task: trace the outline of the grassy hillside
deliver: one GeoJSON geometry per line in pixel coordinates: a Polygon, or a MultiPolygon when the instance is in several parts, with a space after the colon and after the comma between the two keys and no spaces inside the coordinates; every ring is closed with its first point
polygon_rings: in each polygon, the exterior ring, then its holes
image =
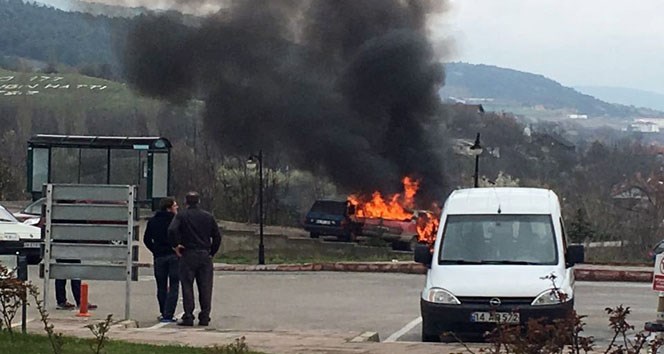
{"type": "Polygon", "coordinates": [[[570,87],[566,87],[555,81],[539,75],[494,66],[459,63],[447,63],[446,68],[446,85],[441,91],[441,95],[445,100],[460,99],[470,103],[482,103],[487,110],[500,111],[507,111],[534,117],[566,117],[570,114],[584,114],[592,118],[626,118],[659,115],[656,111],[648,109],[642,109],[604,102],[592,96],[581,93],[570,87]]]}
{"type": "Polygon", "coordinates": [[[0,105],[24,102],[29,99],[31,103],[41,107],[53,107],[61,104],[68,105],[74,102],[85,102],[86,106],[91,106],[101,109],[113,109],[122,111],[136,105],[138,98],[123,84],[98,78],[89,77],[74,73],[56,74],[28,73],[0,69],[0,105]]]}
{"type": "Polygon", "coordinates": [[[16,137],[16,142],[22,146],[30,135],[41,133],[132,136],[147,135],[167,135],[173,139],[185,138],[196,129],[194,122],[200,118],[202,106],[201,102],[193,102],[184,106],[175,106],[166,102],[139,96],[127,86],[121,83],[75,74],[57,74],[49,75],[17,72],[0,69],[0,125],[3,136],[9,134],[16,137]]]}

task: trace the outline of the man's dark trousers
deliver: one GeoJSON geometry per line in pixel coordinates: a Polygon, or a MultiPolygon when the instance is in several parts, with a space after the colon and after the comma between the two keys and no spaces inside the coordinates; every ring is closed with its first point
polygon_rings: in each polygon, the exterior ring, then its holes
{"type": "Polygon", "coordinates": [[[179,263],[176,254],[154,257],[154,271],[157,287],[157,296],[160,312],[163,318],[170,319],[174,317],[176,307],[179,293],[179,263]]]}
{"type": "MultiPolygon", "coordinates": [[[[62,279],[56,279],[55,284],[56,300],[58,305],[66,303],[66,281],[68,280],[62,279]]],[[[80,300],[81,280],[77,279],[71,279],[71,289],[73,294],[74,300],[77,306],[80,306],[80,300]]]]}
{"type": "Polygon", "coordinates": [[[213,280],[213,268],[212,259],[208,250],[184,250],[182,258],[180,260],[180,280],[182,287],[184,314],[181,320],[185,323],[191,323],[194,319],[193,312],[195,307],[193,285],[195,279],[197,285],[199,296],[199,302],[201,309],[198,318],[200,323],[208,324],[210,320],[211,302],[212,298],[213,280]]]}

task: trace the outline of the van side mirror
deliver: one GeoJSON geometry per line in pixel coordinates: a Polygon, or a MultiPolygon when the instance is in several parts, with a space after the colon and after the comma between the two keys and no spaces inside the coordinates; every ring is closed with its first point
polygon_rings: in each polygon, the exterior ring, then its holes
{"type": "Polygon", "coordinates": [[[351,204],[351,205],[348,206],[348,215],[354,215],[356,212],[356,206],[351,204]]]}
{"type": "Polygon", "coordinates": [[[430,268],[432,263],[433,256],[428,246],[429,245],[425,245],[419,244],[415,247],[414,252],[414,261],[418,263],[420,263],[430,268]]]}
{"type": "Polygon", "coordinates": [[[584,263],[585,259],[585,251],[583,245],[568,245],[566,252],[566,262],[568,267],[574,266],[575,264],[584,263]]]}

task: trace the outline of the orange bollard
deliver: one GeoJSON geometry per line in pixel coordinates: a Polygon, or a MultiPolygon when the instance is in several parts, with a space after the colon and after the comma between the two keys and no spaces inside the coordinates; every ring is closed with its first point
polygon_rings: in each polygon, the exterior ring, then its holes
{"type": "Polygon", "coordinates": [[[80,302],[81,300],[79,312],[79,313],[75,315],[78,317],[90,317],[91,315],[88,311],[88,284],[84,282],[82,283],[81,284],[81,297],[80,302]]]}

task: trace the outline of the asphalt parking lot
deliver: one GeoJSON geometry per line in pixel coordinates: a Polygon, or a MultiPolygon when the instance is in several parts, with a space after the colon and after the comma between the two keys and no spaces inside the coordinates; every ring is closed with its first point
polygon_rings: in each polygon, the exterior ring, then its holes
{"type": "MultiPolygon", "coordinates": [[[[378,332],[381,341],[420,341],[419,308],[419,294],[424,281],[424,275],[374,273],[310,272],[302,273],[280,272],[217,272],[215,281],[211,328],[241,331],[299,330],[372,331],[378,332]]],[[[644,322],[654,320],[658,294],[652,291],[648,283],[578,282],[577,286],[576,305],[578,313],[587,315],[586,335],[593,335],[599,344],[607,344],[611,334],[607,326],[608,321],[604,309],[621,304],[632,308],[631,323],[638,329],[642,328],[644,322]]],[[[142,328],[159,328],[176,325],[158,323],[154,282],[149,269],[142,269],[139,281],[132,283],[131,318],[137,321],[142,328]]],[[[90,301],[100,306],[93,316],[100,319],[113,312],[115,318],[122,319],[124,312],[125,286],[123,282],[110,282],[90,281],[90,301]]],[[[53,297],[51,293],[50,301],[52,316],[56,318],[74,317],[76,311],[55,311],[53,297]]],[[[31,269],[30,277],[40,288],[44,282],[37,277],[36,269],[31,269]]],[[[36,318],[35,313],[29,312],[29,319],[36,318]]],[[[182,313],[179,305],[177,313],[182,313]]]]}

